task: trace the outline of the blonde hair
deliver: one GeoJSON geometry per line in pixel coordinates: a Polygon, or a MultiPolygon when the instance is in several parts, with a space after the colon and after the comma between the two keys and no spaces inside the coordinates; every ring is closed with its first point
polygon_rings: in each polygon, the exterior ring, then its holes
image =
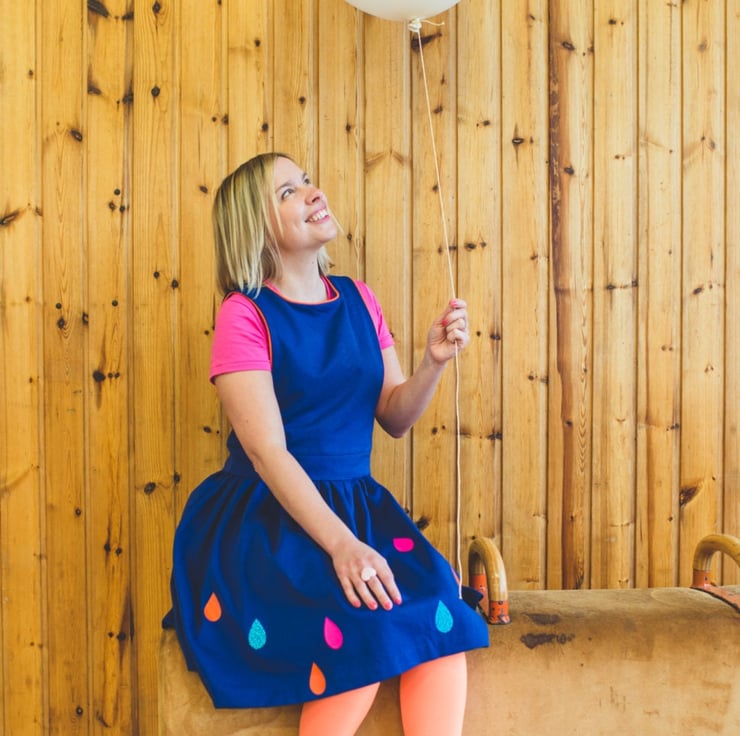
{"type": "MultiPolygon", "coordinates": [[[[296,163],[292,157],[283,153],[271,152],[257,155],[242,164],[224,179],[216,193],[212,213],[218,286],[224,294],[234,290],[246,290],[258,292],[265,280],[279,278],[282,272],[282,263],[272,222],[280,226],[277,197],[274,190],[273,179],[275,161],[279,158],[286,158],[296,163]]],[[[332,263],[323,246],[318,255],[319,272],[326,276],[332,263]]]]}

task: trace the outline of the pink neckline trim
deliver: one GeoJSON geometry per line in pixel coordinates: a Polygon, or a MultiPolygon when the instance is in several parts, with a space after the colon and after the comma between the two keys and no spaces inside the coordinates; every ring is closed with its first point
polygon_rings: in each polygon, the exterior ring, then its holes
{"type": "Polygon", "coordinates": [[[271,281],[267,280],[263,283],[263,286],[269,289],[286,301],[290,303],[305,305],[309,305],[324,304],[337,299],[339,295],[336,289],[326,276],[321,276],[323,282],[324,282],[327,294],[327,298],[325,300],[318,302],[305,302],[291,299],[278,290],[271,281]]]}

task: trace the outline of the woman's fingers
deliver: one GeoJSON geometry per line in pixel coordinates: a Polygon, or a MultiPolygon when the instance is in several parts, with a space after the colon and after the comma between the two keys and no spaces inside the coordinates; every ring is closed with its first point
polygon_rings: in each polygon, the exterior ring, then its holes
{"type": "Polygon", "coordinates": [[[385,610],[391,610],[394,604],[400,604],[402,601],[400,593],[396,585],[392,574],[389,572],[383,575],[377,573],[371,576],[366,580],[363,579],[364,587],[360,584],[360,593],[363,600],[368,607],[375,610],[378,604],[385,610]]]}
{"type": "Polygon", "coordinates": [[[351,605],[357,608],[363,605],[375,611],[380,606],[388,611],[396,604],[401,604],[402,598],[390,567],[384,557],[364,543],[354,540],[351,544],[343,545],[334,552],[333,560],[336,573],[346,598],[351,605]]]}
{"type": "Polygon", "coordinates": [[[466,303],[460,299],[452,299],[448,305],[446,312],[442,315],[441,324],[444,330],[445,339],[449,342],[455,344],[459,348],[465,346],[469,340],[469,322],[466,303]]]}
{"type": "Polygon", "coordinates": [[[392,573],[389,569],[385,575],[378,575],[384,591],[389,598],[389,600],[398,605],[402,604],[402,597],[396,584],[395,579],[392,573]]]}
{"type": "Polygon", "coordinates": [[[379,574],[375,569],[368,566],[364,568],[352,579],[348,578],[341,584],[349,603],[355,607],[363,605],[372,610],[377,610],[379,606],[386,610],[392,610],[394,603],[399,604],[403,601],[390,569],[379,574]]]}
{"type": "Polygon", "coordinates": [[[366,589],[370,595],[366,603],[373,610],[379,605],[386,610],[390,610],[392,608],[392,604],[386,591],[377,575],[366,582],[366,589]]]}

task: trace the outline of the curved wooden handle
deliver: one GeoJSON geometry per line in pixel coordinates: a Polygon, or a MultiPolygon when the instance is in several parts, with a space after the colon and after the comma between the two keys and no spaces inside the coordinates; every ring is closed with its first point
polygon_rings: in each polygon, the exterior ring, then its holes
{"type": "Polygon", "coordinates": [[[716,552],[721,552],[730,556],[740,566],[740,539],[728,534],[710,534],[700,540],[695,550],[693,562],[693,581],[691,587],[695,589],[704,591],[728,603],[740,612],[740,596],[731,591],[713,584],[710,579],[711,563],[713,557],[716,552]]]}
{"type": "Polygon", "coordinates": [[[495,543],[489,538],[475,538],[469,548],[469,578],[471,586],[482,594],[487,608],[487,621],[492,624],[506,624],[510,623],[508,604],[508,593],[505,569],[502,557],[495,543]]]}
{"type": "Polygon", "coordinates": [[[740,565],[740,539],[728,534],[711,534],[701,539],[696,548],[694,556],[693,565],[694,571],[703,571],[708,572],[711,568],[711,562],[713,555],[717,552],[722,552],[729,555],[734,560],[736,564],[740,565]]]}

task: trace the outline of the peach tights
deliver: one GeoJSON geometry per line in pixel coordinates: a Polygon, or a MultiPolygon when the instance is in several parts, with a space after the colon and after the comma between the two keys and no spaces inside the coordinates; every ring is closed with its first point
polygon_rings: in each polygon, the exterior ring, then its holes
{"type": "MultiPolygon", "coordinates": [[[[400,680],[400,699],[402,720],[405,736],[461,736],[467,689],[467,675],[465,653],[459,653],[424,663],[402,674],[400,680]]],[[[353,736],[369,711],[378,690],[379,682],[371,685],[307,703],[303,706],[298,736],[353,736]]]]}

